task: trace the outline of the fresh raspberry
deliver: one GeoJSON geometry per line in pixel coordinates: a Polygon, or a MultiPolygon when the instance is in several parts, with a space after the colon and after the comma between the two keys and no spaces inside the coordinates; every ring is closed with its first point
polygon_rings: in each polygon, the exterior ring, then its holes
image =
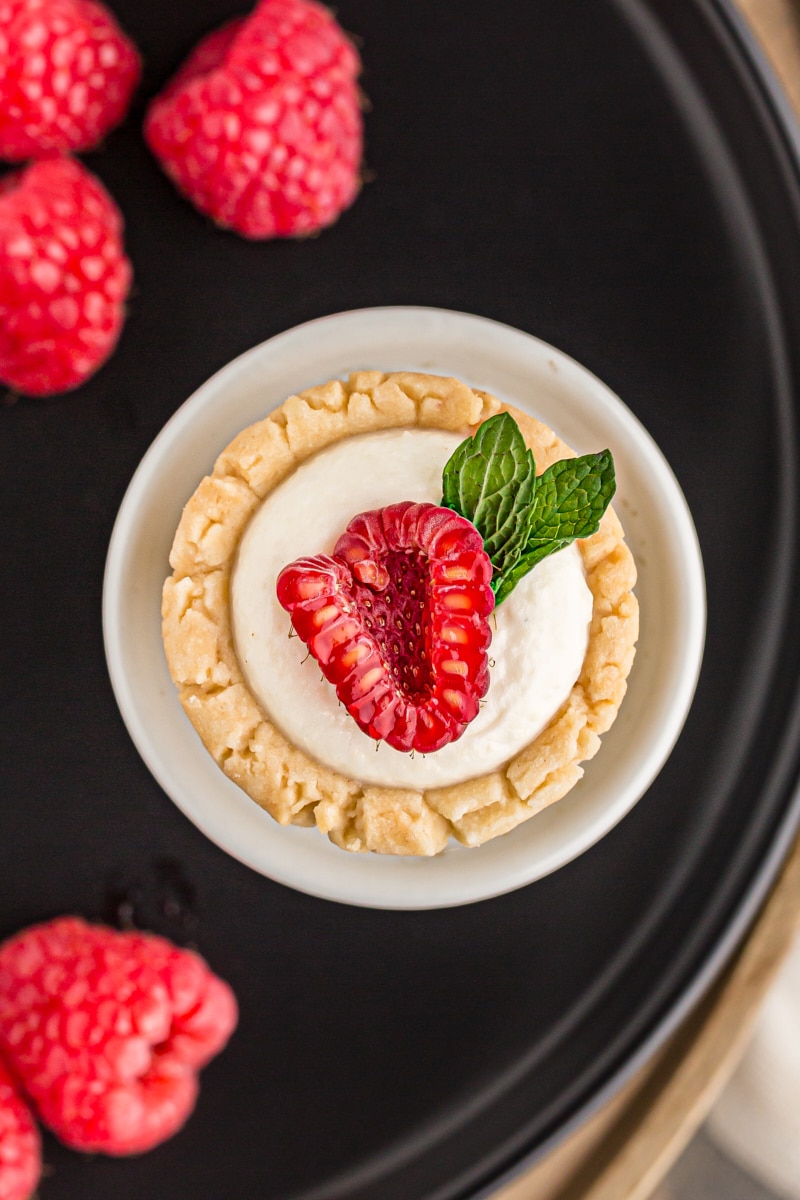
{"type": "Polygon", "coordinates": [[[0,0],[0,158],[15,161],[68,151],[82,151],[95,146],[124,116],[140,75],[140,59],[135,47],[120,29],[110,12],[95,0],[0,0]]]}
{"type": "Polygon", "coordinates": [[[220,224],[251,238],[306,235],[331,224],[354,199],[360,187],[362,124],[356,79],[361,68],[358,54],[327,9],[311,0],[261,0],[251,15],[217,29],[200,42],[168,86],[151,104],[145,123],[145,139],[179,189],[201,210],[220,224]]]}
{"type": "Polygon", "coordinates": [[[103,186],[77,161],[59,158],[40,162],[0,179],[0,381],[30,395],[44,395],[71,389],[83,382],[107,359],[116,345],[124,319],[124,302],[131,281],[131,267],[122,247],[122,216],[103,186]]]}
{"type": "Polygon", "coordinates": [[[467,519],[434,504],[404,502],[355,516],[336,544],[333,555],[299,559],[281,571],[277,584],[278,601],[291,613],[293,627],[318,661],[326,678],[335,685],[337,696],[365,733],[402,751],[431,752],[458,738],[476,715],[489,683],[487,651],[492,635],[487,619],[495,604],[490,584],[492,566],[479,533],[467,519]]]}
{"type": "Polygon", "coordinates": [[[0,1062],[0,1200],[28,1200],[34,1191],[40,1176],[41,1166],[40,1139],[29,1110],[19,1094],[5,1067],[0,1062]]]}
{"type": "Polygon", "coordinates": [[[201,958],[153,935],[118,932],[69,916],[25,930],[0,947],[0,1046],[43,1121],[65,1143],[78,1149],[120,1155],[145,1151],[175,1133],[189,1116],[198,1093],[196,1071],[223,1047],[237,1022],[236,1002],[229,986],[213,974],[201,958]]]}

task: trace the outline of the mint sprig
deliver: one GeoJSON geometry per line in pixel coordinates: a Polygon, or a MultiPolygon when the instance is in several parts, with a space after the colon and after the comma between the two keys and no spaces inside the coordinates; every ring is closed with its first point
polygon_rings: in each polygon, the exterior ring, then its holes
{"type": "Polygon", "coordinates": [[[466,439],[456,450],[445,467],[443,477],[443,505],[461,514],[477,526],[494,569],[492,583],[497,605],[508,596],[518,582],[545,558],[576,540],[595,533],[616,489],[613,458],[609,450],[554,463],[537,479],[534,458],[512,416],[503,412],[483,423],[472,438],[466,439]]]}

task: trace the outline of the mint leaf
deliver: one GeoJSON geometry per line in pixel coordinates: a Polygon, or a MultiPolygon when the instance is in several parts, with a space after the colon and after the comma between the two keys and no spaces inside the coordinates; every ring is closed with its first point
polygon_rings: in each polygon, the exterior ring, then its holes
{"type": "Polygon", "coordinates": [[[511,569],[525,548],[528,540],[533,512],[533,501],[537,484],[534,458],[513,418],[508,413],[501,413],[484,422],[472,437],[461,443],[445,466],[443,477],[443,505],[456,511],[474,524],[483,538],[486,551],[492,562],[496,577],[511,569]]]}
{"type": "Polygon", "coordinates": [[[530,533],[526,552],[540,549],[553,542],[569,541],[590,536],[596,532],[616,488],[614,464],[610,450],[604,450],[599,453],[557,461],[539,477],[530,533]]]}
{"type": "Polygon", "coordinates": [[[613,457],[608,449],[600,453],[556,462],[538,478],[527,541],[523,552],[516,561],[493,578],[492,583],[497,604],[507,597],[522,577],[550,554],[562,549],[576,539],[588,537],[595,533],[616,489],[613,457]]]}

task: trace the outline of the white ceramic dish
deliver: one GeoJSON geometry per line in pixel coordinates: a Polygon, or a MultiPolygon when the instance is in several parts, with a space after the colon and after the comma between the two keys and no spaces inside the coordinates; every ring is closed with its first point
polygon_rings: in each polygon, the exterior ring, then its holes
{"type": "Polygon", "coordinates": [[[182,811],[216,844],[260,873],[315,896],[358,905],[398,909],[443,907],[476,901],[521,887],[566,864],[606,834],[635,804],[662,768],[686,719],[699,673],[705,630],[705,597],[702,564],[694,526],[678,483],[652,439],[622,402],[593,375],[553,347],[520,331],[472,315],[427,308],[378,308],[342,313],[301,325],[243,354],[212,377],[172,417],[145,455],[124,497],[111,539],[104,582],[103,621],[107,661],[116,698],[133,741],[155,778],[182,811]],[[641,634],[627,694],[616,722],[582,780],[565,798],[506,835],[470,851],[455,845],[433,859],[403,859],[341,852],[315,829],[282,828],[227,779],[206,752],[179,703],[166,666],[160,634],[160,596],[171,543],[184,503],[230,438],[296,391],[359,368],[412,369],[456,376],[534,414],[556,430],[579,454],[611,446],[617,467],[618,489],[615,504],[638,564],[641,634]]]}

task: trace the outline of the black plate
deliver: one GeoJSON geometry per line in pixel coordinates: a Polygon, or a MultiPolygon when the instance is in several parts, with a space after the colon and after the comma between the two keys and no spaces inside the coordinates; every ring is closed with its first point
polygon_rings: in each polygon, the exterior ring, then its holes
{"type": "MultiPolygon", "coordinates": [[[[467,0],[410,5],[404,0],[339,0],[340,20],[363,37],[369,165],[376,178],[335,228],[309,242],[254,245],[215,230],[175,195],[138,136],[143,103],[89,162],[123,205],[137,280],[128,325],[113,362],[76,395],[47,402],[20,401],[0,413],[0,511],[3,515],[2,709],[1,934],[66,910],[113,919],[123,899],[141,923],[196,944],[239,993],[242,1023],[228,1050],[206,1070],[199,1108],[181,1136],[136,1161],[85,1160],[48,1141],[42,1199],[341,1200],[450,1200],[487,1193],[607,1093],[660,1040],[720,966],[775,871],[794,823],[800,732],[798,728],[797,350],[800,345],[800,194],[796,159],[771,86],[726,7],[711,0],[467,0]],[[474,311],[535,333],[567,351],[613,386],[654,434],[676,470],[697,521],[708,576],[709,624],[706,659],[690,720],[666,769],[632,813],[596,847],[548,879],[504,897],[456,910],[391,914],[328,904],[268,882],[218,851],[167,801],[138,758],[119,719],[105,670],[100,628],[101,571],[115,512],[138,460],[167,417],[200,382],[238,352],[293,324],[328,312],[379,304],[421,304],[474,311]]],[[[199,34],[237,10],[236,0],[118,0],[115,7],[148,58],[144,94],[154,92],[199,34]]]]}

